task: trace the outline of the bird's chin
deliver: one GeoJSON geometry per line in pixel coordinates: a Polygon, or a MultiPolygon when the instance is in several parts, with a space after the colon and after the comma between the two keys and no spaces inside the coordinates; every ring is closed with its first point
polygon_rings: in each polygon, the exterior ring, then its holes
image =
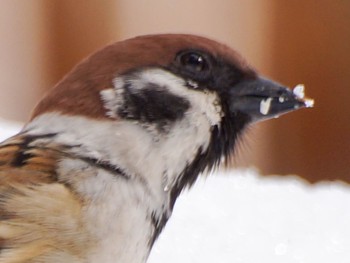
{"type": "Polygon", "coordinates": [[[230,109],[231,113],[240,113],[248,116],[252,123],[278,117],[283,114],[302,108],[313,107],[314,101],[311,99],[305,98],[304,93],[304,86],[300,84],[296,86],[293,90],[291,90],[277,83],[265,78],[258,78],[254,80],[248,80],[232,87],[230,91],[230,109]]]}

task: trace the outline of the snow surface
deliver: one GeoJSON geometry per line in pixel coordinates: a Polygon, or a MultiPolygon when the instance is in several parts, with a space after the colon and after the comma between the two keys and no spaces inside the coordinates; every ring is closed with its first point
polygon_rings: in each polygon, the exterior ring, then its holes
{"type": "MultiPolygon", "coordinates": [[[[171,218],[157,242],[150,256],[148,263],[215,263],[327,263],[331,262],[342,263],[350,263],[350,257],[350,186],[338,182],[310,185],[295,176],[260,176],[255,169],[246,169],[227,172],[220,172],[200,181],[189,191],[183,194],[178,200],[171,218]]],[[[19,123],[7,122],[0,120],[0,142],[18,131],[20,127],[19,123]]]]}
{"type": "Polygon", "coordinates": [[[5,120],[0,117],[0,142],[1,142],[6,139],[15,134],[20,130],[22,126],[20,123],[12,121],[5,120]]]}

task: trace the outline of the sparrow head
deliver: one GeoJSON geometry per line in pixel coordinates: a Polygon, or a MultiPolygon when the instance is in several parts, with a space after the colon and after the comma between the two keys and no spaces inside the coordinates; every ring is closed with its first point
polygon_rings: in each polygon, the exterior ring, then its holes
{"type": "Polygon", "coordinates": [[[184,188],[192,185],[201,172],[212,169],[231,154],[238,138],[250,123],[270,118],[299,108],[311,106],[312,101],[304,99],[303,86],[299,85],[292,91],[274,82],[263,78],[234,51],[226,46],[205,38],[191,35],[153,35],[134,38],[113,44],[102,49],[81,62],[48,93],[35,109],[31,120],[19,134],[0,145],[0,230],[0,262],[16,262],[70,262],[80,260],[88,262],[145,262],[152,246],[170,216],[177,197],[184,188]]]}
{"type": "MultiPolygon", "coordinates": [[[[279,84],[259,76],[255,70],[235,51],[224,45],[202,37],[190,35],[167,34],[143,36],[115,43],[106,47],[87,58],[76,67],[41,101],[35,110],[32,119],[51,112],[67,116],[80,116],[94,120],[121,123],[130,123],[151,137],[156,146],[154,146],[163,162],[163,171],[171,180],[171,189],[174,200],[184,186],[191,185],[203,170],[215,166],[223,158],[232,153],[237,138],[249,123],[278,116],[283,113],[307,106],[303,98],[279,84]]],[[[135,148],[141,148],[135,141],[135,148]]]]}
{"type": "Polygon", "coordinates": [[[100,95],[101,91],[114,88],[119,79],[134,76],[140,73],[156,70],[158,74],[166,74],[174,76],[181,80],[187,88],[201,92],[211,91],[217,93],[222,101],[229,104],[230,114],[244,114],[248,122],[271,117],[304,106],[303,102],[295,97],[289,90],[278,84],[268,80],[260,78],[256,72],[238,53],[227,46],[206,38],[192,35],[170,34],[150,35],[138,37],[115,43],[104,48],[91,55],[79,64],[61,81],[49,93],[38,105],[32,115],[32,119],[44,112],[58,112],[69,115],[82,115],[97,118],[111,117],[106,115],[106,106],[100,95]],[[267,113],[260,111],[260,102],[269,98],[274,98],[267,113]]]}

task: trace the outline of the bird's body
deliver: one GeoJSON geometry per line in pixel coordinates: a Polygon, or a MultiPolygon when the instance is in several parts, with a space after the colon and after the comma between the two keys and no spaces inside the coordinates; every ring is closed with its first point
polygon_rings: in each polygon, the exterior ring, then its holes
{"type": "Polygon", "coordinates": [[[109,46],[84,61],[56,86],[37,107],[31,120],[20,133],[0,144],[0,263],[47,263],[74,262],[141,263],[146,261],[152,246],[171,214],[176,199],[184,187],[191,186],[201,172],[211,169],[232,152],[236,140],[247,124],[256,118],[272,117],[282,112],[305,106],[301,99],[279,87],[278,93],[259,89],[257,96],[249,89],[239,87],[243,83],[256,81],[259,77],[236,53],[225,46],[204,38],[185,35],[159,35],[135,38],[109,46]],[[274,104],[263,113],[255,111],[256,106],[246,108],[236,99],[240,97],[259,99],[258,104],[265,98],[275,99],[279,107],[284,104],[278,99],[282,97],[294,105],[274,110],[274,104]],[[237,87],[233,92],[230,87],[237,87]]]}

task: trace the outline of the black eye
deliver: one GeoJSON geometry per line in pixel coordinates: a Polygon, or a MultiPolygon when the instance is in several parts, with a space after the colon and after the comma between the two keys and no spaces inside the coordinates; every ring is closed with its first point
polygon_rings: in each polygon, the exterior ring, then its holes
{"type": "Polygon", "coordinates": [[[199,73],[207,71],[209,69],[209,65],[205,57],[202,55],[198,53],[194,52],[188,52],[179,55],[179,61],[184,69],[194,73],[199,73]]]}

